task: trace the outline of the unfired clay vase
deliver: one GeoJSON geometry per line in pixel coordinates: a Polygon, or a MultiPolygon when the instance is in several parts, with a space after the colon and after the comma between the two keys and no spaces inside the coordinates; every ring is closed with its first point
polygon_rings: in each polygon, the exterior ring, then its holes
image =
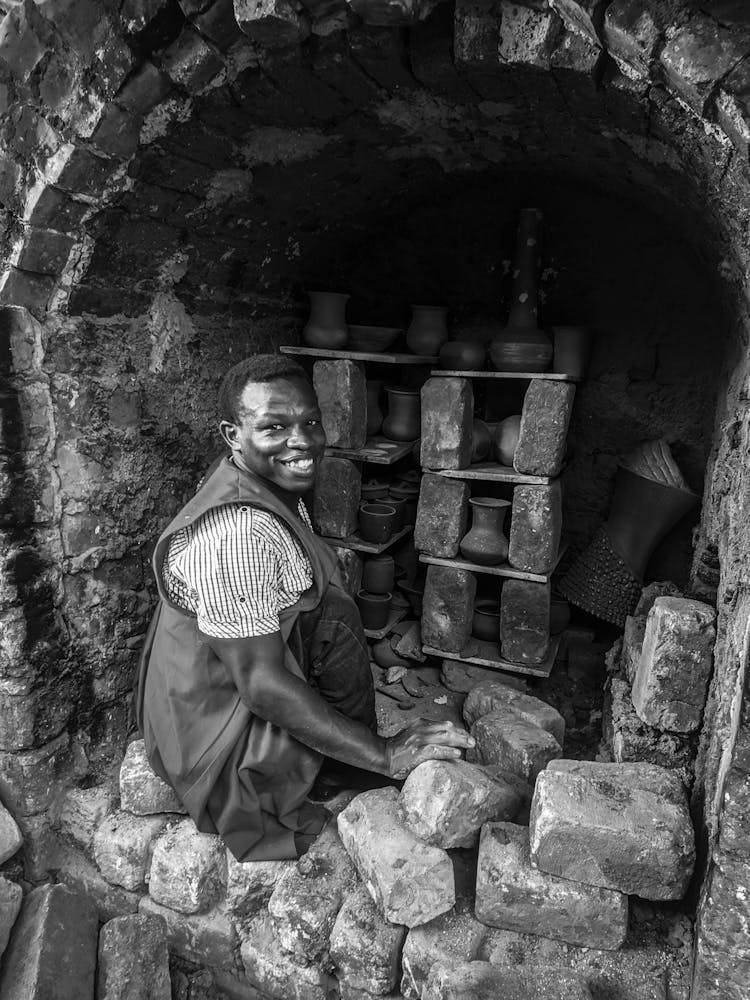
{"type": "Polygon", "coordinates": [[[412,319],[407,331],[406,340],[407,345],[414,354],[426,356],[436,356],[448,337],[448,332],[446,323],[447,307],[412,305],[412,319]]]}
{"type": "Polygon", "coordinates": [[[420,436],[421,424],[421,402],[419,390],[404,389],[396,387],[388,387],[386,391],[388,395],[388,412],[383,422],[382,432],[384,436],[391,440],[400,441],[412,441],[420,436]]]}
{"type": "Polygon", "coordinates": [[[362,589],[371,593],[382,594],[392,592],[394,584],[394,559],[388,555],[376,555],[365,560],[363,568],[362,583],[362,589]]]}
{"type": "Polygon", "coordinates": [[[453,340],[446,342],[441,348],[439,354],[441,368],[446,370],[465,371],[477,371],[483,369],[486,359],[486,349],[483,343],[477,341],[463,340],[453,340]]]}
{"type": "Polygon", "coordinates": [[[348,328],[345,317],[346,303],[350,296],[342,293],[315,291],[309,291],[310,305],[310,314],[302,333],[302,340],[311,347],[338,350],[346,346],[348,338],[348,328]]]}
{"type": "Polygon", "coordinates": [[[462,538],[459,546],[461,553],[468,561],[481,565],[495,565],[507,561],[508,549],[508,541],[503,531],[505,516],[510,505],[508,501],[487,497],[476,497],[469,500],[472,511],[472,523],[470,531],[462,538]]]}
{"type": "Polygon", "coordinates": [[[495,458],[501,465],[513,468],[513,459],[520,435],[521,415],[511,415],[495,426],[493,434],[493,442],[495,458]]]}

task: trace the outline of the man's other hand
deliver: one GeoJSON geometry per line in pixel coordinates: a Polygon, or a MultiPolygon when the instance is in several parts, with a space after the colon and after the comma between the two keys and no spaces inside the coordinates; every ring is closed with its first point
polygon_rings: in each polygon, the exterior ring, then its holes
{"type": "Polygon", "coordinates": [[[438,759],[449,760],[459,760],[464,749],[474,746],[475,742],[469,733],[450,722],[430,722],[418,720],[385,741],[389,776],[398,779],[404,778],[416,767],[425,761],[438,759]]]}

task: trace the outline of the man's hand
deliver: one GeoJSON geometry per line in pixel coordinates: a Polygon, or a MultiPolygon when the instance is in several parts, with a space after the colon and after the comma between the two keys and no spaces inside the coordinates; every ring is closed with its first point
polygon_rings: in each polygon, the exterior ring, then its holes
{"type": "Polygon", "coordinates": [[[474,746],[475,740],[464,730],[460,729],[451,722],[427,722],[423,720],[417,720],[395,735],[386,740],[388,776],[398,779],[404,778],[421,763],[433,759],[456,760],[460,759],[462,750],[474,746]]]}

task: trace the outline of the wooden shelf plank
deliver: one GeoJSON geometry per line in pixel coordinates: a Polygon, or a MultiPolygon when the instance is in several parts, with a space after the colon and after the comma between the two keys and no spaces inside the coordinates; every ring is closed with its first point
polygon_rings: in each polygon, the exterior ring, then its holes
{"type": "Polygon", "coordinates": [[[484,462],[475,464],[463,469],[453,470],[438,470],[425,468],[423,471],[450,478],[488,481],[502,483],[517,483],[533,485],[546,485],[553,481],[555,477],[535,475],[520,473],[511,467],[504,466],[494,462],[484,462]]]}
{"type": "Polygon", "coordinates": [[[371,554],[378,554],[384,552],[398,541],[403,538],[413,530],[413,525],[408,525],[403,528],[391,536],[386,542],[378,544],[365,541],[358,535],[353,535],[342,538],[335,538],[324,536],[320,536],[322,540],[334,546],[342,547],[371,554]]]}
{"type": "Polygon", "coordinates": [[[434,377],[454,377],[500,379],[509,380],[523,380],[538,379],[571,382],[581,382],[580,377],[565,373],[549,372],[505,372],[481,370],[464,371],[436,369],[431,371],[430,375],[434,377]]]}
{"type": "Polygon", "coordinates": [[[568,547],[568,541],[563,540],[560,544],[555,564],[549,574],[539,574],[520,570],[513,567],[507,563],[491,566],[476,564],[457,557],[453,558],[439,558],[420,553],[419,560],[423,563],[445,566],[456,569],[462,569],[472,572],[543,583],[548,583],[568,547]]]}
{"type": "Polygon", "coordinates": [[[317,348],[283,346],[278,349],[282,354],[320,358],[376,362],[381,364],[414,365],[432,365],[439,359],[435,356],[422,356],[410,354],[397,354],[385,352],[360,352],[341,350],[329,350],[317,348]]]}
{"type": "Polygon", "coordinates": [[[389,465],[410,454],[415,442],[399,442],[390,440],[381,436],[376,436],[367,440],[363,448],[355,449],[326,447],[325,452],[326,456],[345,458],[356,461],[378,464],[389,465]]]}
{"type": "Polygon", "coordinates": [[[391,607],[388,620],[386,624],[383,628],[376,630],[368,629],[364,629],[364,633],[367,638],[380,640],[385,637],[395,625],[406,617],[408,608],[395,608],[391,607]]]}
{"type": "Polygon", "coordinates": [[[546,678],[551,672],[555,662],[560,642],[560,636],[552,636],[550,642],[550,649],[547,657],[541,664],[521,664],[503,659],[499,652],[497,643],[476,639],[472,637],[460,653],[456,653],[440,650],[426,645],[422,647],[425,654],[456,661],[504,671],[546,678]]]}

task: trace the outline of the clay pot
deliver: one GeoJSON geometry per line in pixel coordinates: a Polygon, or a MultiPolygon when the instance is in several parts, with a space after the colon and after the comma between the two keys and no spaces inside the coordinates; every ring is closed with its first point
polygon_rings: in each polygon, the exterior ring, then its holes
{"type": "Polygon", "coordinates": [[[368,438],[378,434],[382,426],[384,414],[380,404],[380,395],[382,390],[383,382],[376,380],[368,380],[366,383],[366,434],[368,438]]]}
{"type": "Polygon", "coordinates": [[[345,317],[346,303],[351,296],[342,293],[315,291],[309,291],[308,295],[310,299],[310,313],[307,323],[302,331],[302,340],[311,347],[335,350],[345,348],[348,338],[348,328],[345,317]]]}
{"type": "Polygon", "coordinates": [[[394,559],[388,555],[379,555],[368,558],[364,563],[361,589],[374,594],[383,594],[392,592],[394,584],[394,559]]]}
{"type": "Polygon", "coordinates": [[[384,628],[387,624],[390,608],[391,594],[373,594],[361,589],[356,596],[356,602],[360,612],[363,628],[370,630],[378,630],[384,628]]]}
{"type": "Polygon", "coordinates": [[[404,389],[396,387],[388,387],[386,391],[388,395],[388,411],[382,426],[382,434],[390,440],[401,441],[412,441],[420,436],[421,422],[421,402],[419,390],[404,389]]]}
{"type": "Polygon", "coordinates": [[[361,485],[361,500],[364,502],[372,502],[378,500],[383,500],[387,499],[390,485],[386,482],[373,479],[361,485]]]}
{"type": "Polygon", "coordinates": [[[486,359],[486,349],[483,343],[466,340],[453,340],[444,344],[439,353],[440,365],[444,370],[471,371],[481,370],[484,366],[486,359]]]}
{"type": "Polygon", "coordinates": [[[476,419],[473,421],[472,438],[472,448],[470,461],[473,463],[483,461],[489,454],[492,443],[492,434],[487,424],[483,421],[476,419]]]}
{"type": "Polygon", "coordinates": [[[407,345],[414,354],[426,356],[436,356],[448,337],[448,332],[446,323],[447,307],[433,306],[412,305],[412,319],[407,331],[406,340],[407,345]]]}
{"type": "Polygon", "coordinates": [[[472,525],[470,531],[462,538],[459,546],[461,553],[468,561],[481,565],[495,565],[507,561],[508,549],[508,541],[503,531],[505,516],[510,505],[509,501],[485,497],[476,497],[469,500],[472,510],[472,525]]]}
{"type": "Polygon", "coordinates": [[[472,623],[472,635],[480,640],[493,641],[499,643],[500,609],[498,600],[484,599],[475,602],[472,623]]]}
{"type": "Polygon", "coordinates": [[[386,502],[395,508],[396,512],[396,517],[394,523],[394,532],[400,531],[405,525],[406,521],[407,503],[407,498],[400,496],[394,496],[393,493],[389,492],[386,502]]]}
{"type": "Polygon", "coordinates": [[[396,514],[394,507],[383,503],[364,503],[360,505],[358,517],[359,532],[363,540],[375,544],[381,544],[387,541],[391,537],[396,514]]]}
{"type": "Polygon", "coordinates": [[[400,500],[405,500],[404,525],[413,525],[416,520],[417,511],[420,488],[419,484],[402,481],[389,489],[389,499],[400,500]]]}
{"type": "Polygon", "coordinates": [[[513,415],[506,418],[495,427],[493,433],[493,442],[495,458],[501,465],[512,468],[514,456],[520,435],[521,415],[513,415]]]}
{"type": "Polygon", "coordinates": [[[580,378],[584,377],[587,370],[593,338],[593,331],[587,326],[559,326],[552,328],[553,340],[553,354],[552,371],[567,374],[580,378]]]}
{"type": "Polygon", "coordinates": [[[539,261],[539,234],[541,214],[537,209],[524,209],[520,212],[515,255],[512,302],[507,324],[491,342],[489,351],[493,366],[500,371],[542,372],[549,368],[552,358],[552,345],[548,337],[537,325],[537,277],[539,261]]]}
{"type": "Polygon", "coordinates": [[[409,663],[401,657],[394,651],[389,637],[384,637],[373,644],[371,648],[373,658],[376,664],[386,669],[392,666],[404,666],[409,667],[409,663]]]}

